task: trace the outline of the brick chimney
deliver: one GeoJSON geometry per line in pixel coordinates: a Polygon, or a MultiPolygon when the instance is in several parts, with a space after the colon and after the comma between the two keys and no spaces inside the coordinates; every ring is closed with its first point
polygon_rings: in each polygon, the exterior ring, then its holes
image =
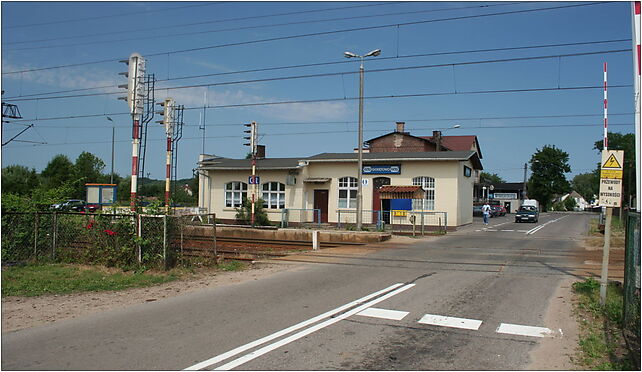
{"type": "Polygon", "coordinates": [[[404,133],[405,126],[405,122],[396,122],[396,129],[395,131],[399,133],[404,133]]]}
{"type": "Polygon", "coordinates": [[[441,151],[441,144],[442,140],[441,131],[433,131],[433,140],[436,144],[436,151],[441,151]]]}
{"type": "Polygon", "coordinates": [[[265,159],[265,145],[257,145],[256,152],[256,158],[259,159],[265,159]]]}

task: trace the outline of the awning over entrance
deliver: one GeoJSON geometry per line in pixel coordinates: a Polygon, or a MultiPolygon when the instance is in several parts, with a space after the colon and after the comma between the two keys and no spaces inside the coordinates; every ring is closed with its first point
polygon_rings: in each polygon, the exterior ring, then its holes
{"type": "Polygon", "coordinates": [[[421,186],[383,186],[378,189],[380,195],[380,199],[422,199],[425,197],[425,193],[421,186]]]}
{"type": "Polygon", "coordinates": [[[329,179],[331,178],[310,178],[302,180],[305,183],[325,183],[331,180],[329,179]]]}

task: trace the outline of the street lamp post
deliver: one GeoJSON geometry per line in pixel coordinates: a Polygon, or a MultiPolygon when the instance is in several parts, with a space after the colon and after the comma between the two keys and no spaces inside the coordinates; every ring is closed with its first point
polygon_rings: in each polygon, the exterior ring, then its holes
{"type": "Polygon", "coordinates": [[[110,183],[113,184],[114,166],[114,152],[115,132],[115,126],[113,121],[110,117],[106,117],[111,123],[112,121],[112,133],[111,154],[111,168],[110,179],[110,183]]]}
{"type": "MultiPolygon", "coordinates": [[[[363,158],[363,110],[364,88],[364,58],[372,56],[377,56],[381,54],[381,49],[376,49],[362,56],[356,54],[351,52],[344,52],[344,56],[347,58],[360,58],[361,61],[359,73],[360,80],[359,93],[359,114],[358,137],[358,176],[356,208],[357,209],[356,216],[356,227],[357,231],[360,231],[362,227],[362,180],[363,158]]],[[[348,194],[348,201],[350,197],[348,194]]]]}

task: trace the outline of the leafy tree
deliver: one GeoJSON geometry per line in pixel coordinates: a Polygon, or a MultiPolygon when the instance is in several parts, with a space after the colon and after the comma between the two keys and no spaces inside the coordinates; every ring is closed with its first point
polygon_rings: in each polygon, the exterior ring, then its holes
{"type": "Polygon", "coordinates": [[[492,184],[503,183],[506,181],[503,179],[498,175],[494,173],[481,172],[480,177],[480,183],[488,183],[492,184]]]}
{"type": "Polygon", "coordinates": [[[45,185],[52,188],[60,186],[74,178],[74,164],[70,161],[68,157],[60,153],[52,158],[41,174],[45,185]]]}
{"type": "MultiPolygon", "coordinates": [[[[635,135],[632,133],[625,134],[617,133],[608,133],[608,150],[624,150],[623,178],[622,182],[623,188],[623,202],[625,205],[629,205],[631,195],[635,194],[635,160],[636,156],[635,139],[635,135]]],[[[603,149],[603,139],[595,142],[594,149],[601,152],[603,149]]]]}
{"type": "Polygon", "coordinates": [[[563,203],[566,211],[573,211],[577,204],[574,198],[570,196],[566,198],[563,203]]]}
{"type": "Polygon", "coordinates": [[[557,148],[553,145],[545,145],[542,149],[537,151],[531,158],[530,163],[532,174],[529,180],[527,187],[529,197],[538,200],[541,206],[544,211],[548,210],[554,197],[571,191],[570,183],[566,180],[565,173],[572,171],[568,163],[569,157],[567,153],[557,148]]]}
{"type": "Polygon", "coordinates": [[[572,189],[581,195],[587,202],[591,202],[598,193],[599,191],[599,177],[600,179],[599,168],[594,171],[589,173],[584,173],[576,175],[573,179],[571,183],[572,189]]]}
{"type": "Polygon", "coordinates": [[[76,160],[74,167],[76,178],[84,178],[84,181],[88,183],[96,183],[105,181],[105,176],[102,172],[105,167],[105,163],[101,159],[90,153],[83,151],[76,160]]]}
{"type": "Polygon", "coordinates": [[[27,167],[19,165],[12,165],[2,169],[1,173],[2,183],[2,193],[12,193],[18,195],[29,195],[41,183],[38,175],[34,169],[29,170],[27,167]]]}

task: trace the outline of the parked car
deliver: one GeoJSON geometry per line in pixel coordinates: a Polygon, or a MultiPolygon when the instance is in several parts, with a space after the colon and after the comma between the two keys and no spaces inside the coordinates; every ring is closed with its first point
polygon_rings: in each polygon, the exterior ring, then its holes
{"type": "Polygon", "coordinates": [[[493,205],[495,206],[491,206],[493,216],[504,216],[506,215],[506,211],[505,207],[497,205],[493,205]]]}
{"type": "Polygon", "coordinates": [[[537,208],[533,206],[522,206],[517,212],[515,216],[515,223],[524,222],[538,222],[539,212],[537,208]]]}
{"type": "Polygon", "coordinates": [[[65,202],[51,205],[51,209],[57,211],[70,211],[83,212],[87,211],[90,212],[94,212],[100,207],[95,204],[87,204],[84,200],[74,199],[70,199],[65,202]]]}
{"type": "Polygon", "coordinates": [[[475,205],[477,206],[473,206],[473,216],[483,216],[482,207],[481,205],[475,205]]]}

